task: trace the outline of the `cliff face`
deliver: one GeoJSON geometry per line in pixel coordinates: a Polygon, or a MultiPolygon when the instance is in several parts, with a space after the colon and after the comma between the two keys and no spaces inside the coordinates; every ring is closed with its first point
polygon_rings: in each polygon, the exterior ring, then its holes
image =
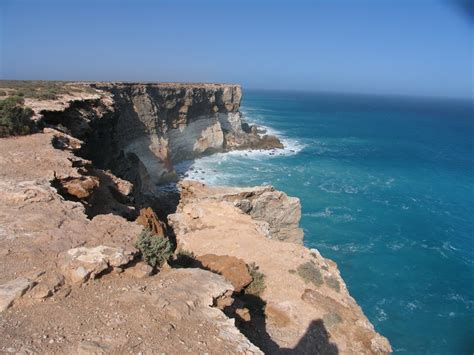
{"type": "Polygon", "coordinates": [[[294,205],[289,201],[280,200],[276,208],[280,192],[257,188],[244,189],[208,187],[200,183],[185,181],[181,184],[181,200],[177,212],[168,217],[177,237],[178,247],[198,255],[212,254],[236,257],[249,265],[256,265],[264,277],[264,286],[258,296],[251,297],[235,295],[236,301],[244,303],[241,307],[248,310],[249,318],[241,317],[242,311],[236,311],[241,331],[267,354],[293,353],[298,354],[383,354],[391,351],[388,341],[377,333],[348,291],[335,263],[322,257],[316,250],[310,250],[296,243],[283,243],[278,240],[279,235],[271,232],[285,227],[285,221],[278,219],[279,215],[291,215],[294,205]],[[260,197],[261,208],[276,212],[272,218],[241,210],[243,194],[247,197],[271,193],[273,198],[260,197]],[[264,227],[261,222],[266,219],[264,227]]]}
{"type": "Polygon", "coordinates": [[[0,139],[0,310],[0,351],[52,353],[121,353],[125,352],[214,353],[322,353],[326,354],[349,353],[383,354],[391,351],[389,342],[376,332],[348,291],[335,263],[302,246],[303,231],[298,226],[302,210],[298,200],[268,186],[251,188],[210,188],[195,182],[179,183],[180,200],[175,213],[153,225],[164,234],[171,227],[177,246],[173,261],[178,262],[180,255],[193,255],[193,263],[164,268],[154,275],[148,266],[139,261],[135,241],[143,226],[133,221],[144,203],[167,204],[169,197],[157,194],[155,186],[176,178],[174,163],[219,151],[253,148],[273,149],[282,146],[276,138],[257,135],[257,129],[242,122],[239,110],[241,89],[234,85],[192,84],[143,84],[95,83],[96,93],[50,101],[28,100],[44,132],[29,136],[0,139]],[[51,318],[58,320],[56,327],[50,327],[51,318]],[[137,203],[147,193],[150,197],[137,203]]]}
{"type": "MultiPolygon", "coordinates": [[[[132,169],[139,172],[140,184],[143,192],[154,191],[156,184],[176,180],[176,175],[173,167],[175,163],[214,153],[237,149],[258,148],[270,149],[282,147],[281,143],[273,137],[257,135],[256,131],[242,121],[239,110],[242,93],[239,85],[200,84],[143,84],[100,83],[93,85],[112,97],[116,114],[113,125],[113,130],[107,132],[117,154],[123,154],[128,161],[132,169]]],[[[94,138],[100,141],[101,136],[94,138]]]]}

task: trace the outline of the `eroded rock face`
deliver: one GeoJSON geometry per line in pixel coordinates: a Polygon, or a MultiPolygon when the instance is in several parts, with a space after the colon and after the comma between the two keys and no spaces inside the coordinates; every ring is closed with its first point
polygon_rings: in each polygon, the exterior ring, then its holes
{"type": "MultiPolygon", "coordinates": [[[[302,244],[304,235],[303,230],[299,227],[299,223],[301,216],[301,205],[299,199],[294,197],[290,197],[284,193],[275,189],[271,186],[263,186],[248,188],[218,187],[208,187],[198,182],[186,180],[180,183],[181,195],[181,205],[186,209],[192,208],[191,205],[201,199],[209,199],[229,202],[254,219],[259,222],[260,229],[270,238],[278,240],[302,244]]],[[[196,208],[193,213],[198,214],[200,210],[196,208]]],[[[200,223],[197,219],[195,223],[200,223]]]]}
{"type": "Polygon", "coordinates": [[[144,192],[153,191],[156,184],[176,180],[173,165],[178,162],[217,152],[239,149],[270,149],[283,147],[279,139],[273,136],[262,136],[255,130],[249,129],[243,123],[239,110],[242,93],[239,85],[214,84],[170,84],[96,83],[94,86],[112,95],[117,114],[113,127],[113,142],[116,147],[116,152],[129,161],[129,168],[121,171],[129,180],[141,182],[135,184],[144,192]]]}

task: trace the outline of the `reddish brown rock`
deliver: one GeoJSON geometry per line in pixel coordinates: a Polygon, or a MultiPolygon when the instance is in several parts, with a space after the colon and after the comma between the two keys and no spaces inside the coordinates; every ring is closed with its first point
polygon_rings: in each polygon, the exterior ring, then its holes
{"type": "Polygon", "coordinates": [[[252,282],[252,278],[248,271],[246,263],[241,259],[226,255],[205,254],[196,258],[204,268],[222,275],[233,285],[236,292],[240,292],[243,288],[252,282]]]}
{"type": "Polygon", "coordinates": [[[143,226],[143,227],[148,229],[158,236],[164,236],[165,234],[164,225],[158,218],[152,209],[150,207],[144,208],[140,210],[140,216],[136,219],[136,223],[143,226]]]}
{"type": "Polygon", "coordinates": [[[76,197],[80,199],[84,199],[89,198],[95,188],[99,186],[99,179],[95,177],[91,176],[81,176],[79,177],[71,177],[63,179],[58,180],[64,190],[70,195],[76,197]]]}

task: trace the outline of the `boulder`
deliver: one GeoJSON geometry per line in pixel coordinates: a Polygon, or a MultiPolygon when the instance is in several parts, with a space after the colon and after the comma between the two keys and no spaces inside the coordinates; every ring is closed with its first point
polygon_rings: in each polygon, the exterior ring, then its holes
{"type": "Polygon", "coordinates": [[[60,178],[56,180],[60,185],[63,191],[70,195],[75,197],[79,199],[84,199],[89,198],[95,188],[99,186],[99,179],[95,177],[91,176],[81,176],[77,177],[60,178]]]}
{"type": "Polygon", "coordinates": [[[261,139],[258,146],[259,149],[267,149],[265,150],[272,149],[282,149],[285,147],[284,146],[281,142],[276,136],[272,135],[264,135],[261,139]]]}
{"type": "Polygon", "coordinates": [[[126,269],[126,273],[131,276],[137,278],[145,278],[150,276],[153,272],[153,268],[149,265],[143,262],[139,262],[134,265],[129,267],[126,269]]]}
{"type": "Polygon", "coordinates": [[[224,276],[233,286],[236,292],[240,292],[243,288],[252,282],[252,277],[249,273],[246,263],[241,259],[226,255],[205,254],[196,258],[202,265],[206,269],[224,276]]]}
{"type": "Polygon", "coordinates": [[[121,248],[105,246],[101,245],[93,248],[81,247],[71,249],[60,255],[60,264],[65,276],[73,283],[83,283],[90,279],[95,277],[100,274],[111,269],[118,268],[127,264],[134,258],[136,251],[126,251],[121,248]]]}
{"type": "Polygon", "coordinates": [[[42,276],[38,283],[31,292],[32,297],[40,300],[45,299],[52,296],[59,291],[62,286],[63,286],[65,281],[64,276],[54,272],[49,272],[42,276]]]}

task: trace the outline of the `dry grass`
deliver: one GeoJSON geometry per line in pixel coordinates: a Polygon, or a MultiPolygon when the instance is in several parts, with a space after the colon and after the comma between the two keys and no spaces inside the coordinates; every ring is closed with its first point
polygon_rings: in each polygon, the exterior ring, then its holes
{"type": "Polygon", "coordinates": [[[324,325],[328,328],[334,327],[334,326],[339,324],[342,322],[342,318],[341,317],[338,313],[332,312],[330,313],[328,313],[323,316],[323,321],[324,325]]]}
{"type": "Polygon", "coordinates": [[[12,80],[0,80],[0,96],[17,96],[27,98],[32,98],[42,100],[52,100],[56,99],[61,95],[70,95],[80,93],[95,93],[94,89],[86,85],[75,83],[60,81],[34,81],[12,80]]]}
{"type": "Polygon", "coordinates": [[[340,284],[338,280],[335,276],[330,276],[325,278],[325,281],[328,286],[329,287],[333,289],[338,292],[340,292],[340,284]]]}
{"type": "Polygon", "coordinates": [[[265,282],[265,275],[259,271],[259,267],[254,263],[252,263],[248,265],[248,267],[249,273],[253,279],[251,283],[246,287],[245,292],[247,294],[258,296],[264,291],[266,287],[265,282]]]}
{"type": "Polygon", "coordinates": [[[321,273],[317,266],[311,262],[307,262],[303,264],[302,264],[297,268],[297,272],[300,277],[307,283],[312,282],[315,286],[319,286],[323,284],[323,278],[321,273]]]}

